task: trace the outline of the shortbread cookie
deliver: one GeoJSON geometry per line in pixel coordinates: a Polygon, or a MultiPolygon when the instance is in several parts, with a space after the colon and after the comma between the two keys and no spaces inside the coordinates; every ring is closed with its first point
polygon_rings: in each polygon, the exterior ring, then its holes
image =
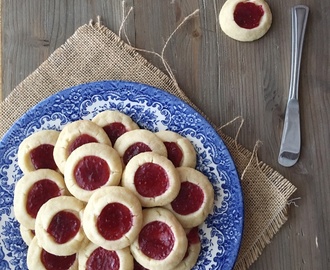
{"type": "Polygon", "coordinates": [[[122,171],[122,163],[117,151],[108,145],[97,143],[88,143],[80,147],[73,151],[67,160],[65,167],[64,177],[67,188],[74,196],[83,201],[87,202],[94,191],[102,187],[109,186],[117,186],[120,182],[122,171]]]}
{"type": "Polygon", "coordinates": [[[179,264],[179,265],[174,268],[177,270],[189,270],[193,268],[196,263],[198,259],[201,248],[201,244],[198,232],[198,227],[194,227],[194,228],[187,230],[186,229],[186,233],[188,241],[188,246],[187,251],[184,258],[179,264]]]}
{"type": "Polygon", "coordinates": [[[126,166],[123,173],[121,185],[132,191],[138,198],[143,206],[146,207],[162,206],[169,203],[178,195],[180,188],[180,180],[178,172],[171,161],[165,157],[152,152],[145,152],[133,157],[126,166]]]}
{"type": "Polygon", "coordinates": [[[21,223],[20,226],[20,233],[23,240],[26,244],[28,246],[29,246],[32,240],[35,236],[35,234],[34,230],[29,229],[25,228],[21,223]]]}
{"type": "Polygon", "coordinates": [[[60,171],[64,174],[65,164],[67,159],[72,152],[77,148],[85,144],[94,142],[106,144],[111,146],[111,142],[106,133],[101,127],[91,121],[85,120],[79,120],[74,122],[67,124],[60,133],[60,134],[54,148],[54,159],[60,171]]]}
{"type": "Polygon", "coordinates": [[[204,222],[206,218],[211,211],[214,203],[214,192],[213,187],[208,178],[203,174],[197,170],[192,168],[186,167],[181,167],[176,169],[178,170],[181,182],[181,186],[180,191],[178,195],[172,202],[165,206],[168,209],[172,212],[180,222],[184,228],[191,228],[199,225],[204,222]]]}
{"type": "Polygon", "coordinates": [[[123,187],[118,186],[116,187],[105,187],[96,191],[91,197],[86,206],[83,218],[83,225],[86,235],[91,242],[104,248],[104,249],[115,250],[124,248],[130,245],[136,238],[142,226],[142,207],[136,196],[130,191],[123,187]]]}
{"type": "Polygon", "coordinates": [[[47,169],[38,169],[40,170],[32,171],[27,173],[17,182],[14,194],[14,211],[16,219],[22,224],[25,228],[34,230],[35,224],[35,219],[39,210],[42,205],[50,199],[58,196],[65,195],[67,192],[64,181],[63,176],[59,173],[53,170],[47,169]]]}
{"type": "Polygon", "coordinates": [[[126,133],[119,137],[115,143],[114,147],[118,152],[123,161],[123,164],[126,165],[132,157],[140,153],[145,152],[154,152],[158,154],[163,156],[167,156],[167,151],[165,146],[161,139],[152,132],[148,130],[142,129],[137,129],[139,130],[134,130],[126,133]]]}
{"type": "Polygon", "coordinates": [[[79,253],[78,261],[80,270],[91,270],[89,269],[106,270],[114,269],[121,270],[125,270],[134,269],[133,264],[133,258],[128,247],[118,250],[108,250],[98,246],[91,242],[86,248],[81,250],[79,253]]]}
{"type": "Polygon", "coordinates": [[[48,200],[40,209],[36,218],[35,229],[35,233],[38,240],[38,244],[49,253],[59,256],[64,256],[77,253],[81,247],[88,242],[83,230],[81,221],[84,207],[85,207],[84,203],[72,196],[61,196],[48,200]]]}
{"type": "Polygon", "coordinates": [[[195,168],[196,164],[196,159],[197,155],[194,147],[190,141],[186,138],[175,132],[166,130],[168,131],[162,131],[155,133],[164,143],[167,149],[167,153],[168,159],[170,159],[175,166],[176,167],[190,167],[195,168]]]}
{"type": "Polygon", "coordinates": [[[24,173],[35,170],[40,169],[48,169],[57,170],[57,166],[54,160],[53,155],[54,146],[56,143],[60,132],[53,130],[41,130],[34,133],[22,141],[18,149],[18,163],[20,168],[24,173]]]}
{"type": "Polygon", "coordinates": [[[148,269],[157,269],[161,270],[174,269],[183,259],[186,253],[188,243],[185,231],[184,230],[179,222],[171,212],[163,208],[157,207],[143,210],[143,226],[137,238],[131,246],[131,251],[135,259],[139,264],[148,269]]]}
{"type": "Polygon", "coordinates": [[[224,4],[221,10],[219,15],[219,19],[220,25],[224,33],[230,37],[236,40],[245,42],[257,40],[266,34],[270,27],[272,23],[272,14],[270,9],[267,3],[263,0],[227,0],[224,4]]]}
{"type": "Polygon", "coordinates": [[[92,120],[93,122],[97,124],[104,129],[108,136],[112,144],[113,145],[114,145],[118,137],[119,137],[125,133],[132,130],[139,129],[139,126],[127,115],[121,112],[117,111],[116,111],[109,110],[98,113],[92,120]]]}
{"type": "Polygon", "coordinates": [[[57,256],[47,252],[38,245],[36,236],[32,241],[28,249],[27,256],[27,263],[28,269],[35,270],[35,269],[42,270],[56,269],[71,270],[78,270],[78,255],[74,254],[67,256],[57,256]]]}

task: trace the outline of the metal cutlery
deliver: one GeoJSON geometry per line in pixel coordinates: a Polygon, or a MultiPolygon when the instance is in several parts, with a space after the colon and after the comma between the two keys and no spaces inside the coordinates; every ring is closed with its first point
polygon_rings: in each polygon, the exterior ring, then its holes
{"type": "Polygon", "coordinates": [[[300,124],[299,103],[298,98],[299,78],[301,58],[302,51],[305,31],[306,27],[309,10],[308,6],[300,5],[292,7],[292,37],[291,73],[289,93],[285,116],[283,131],[278,161],[282,166],[289,167],[293,166],[299,158],[301,145],[300,124]]]}

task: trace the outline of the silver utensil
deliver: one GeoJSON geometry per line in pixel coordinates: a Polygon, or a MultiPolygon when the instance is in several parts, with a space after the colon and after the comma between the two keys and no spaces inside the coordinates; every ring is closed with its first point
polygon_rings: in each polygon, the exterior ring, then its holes
{"type": "Polygon", "coordinates": [[[299,157],[301,145],[300,122],[298,94],[299,79],[301,56],[303,44],[309,9],[307,6],[301,5],[297,5],[292,8],[292,40],[291,73],[289,93],[285,116],[283,131],[278,161],[282,166],[289,167],[293,166],[297,161],[299,157]]]}

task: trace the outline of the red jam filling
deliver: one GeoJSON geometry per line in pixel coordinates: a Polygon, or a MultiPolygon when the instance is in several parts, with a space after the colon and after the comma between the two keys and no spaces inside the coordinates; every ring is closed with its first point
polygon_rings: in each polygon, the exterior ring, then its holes
{"type": "Polygon", "coordinates": [[[109,179],[110,175],[110,169],[106,161],[99,157],[95,156],[85,156],[78,162],[74,169],[74,174],[76,182],[78,186],[85,190],[94,190],[101,187],[106,184],[109,179]]]}
{"type": "Polygon", "coordinates": [[[124,205],[120,203],[108,203],[102,210],[100,214],[97,218],[96,225],[99,232],[105,239],[111,241],[120,239],[124,235],[130,230],[133,224],[133,216],[129,208],[124,205]]]}
{"type": "Polygon", "coordinates": [[[149,146],[144,143],[140,142],[139,142],[132,144],[125,152],[123,157],[123,161],[126,166],[127,164],[131,158],[132,158],[136,155],[140,153],[146,152],[150,152],[152,151],[149,146]]]}
{"type": "Polygon", "coordinates": [[[251,2],[241,2],[236,5],[234,12],[234,19],[237,24],[238,25],[243,28],[250,29],[252,29],[258,27],[260,23],[261,19],[264,14],[264,11],[262,6],[251,2]]]}
{"type": "Polygon", "coordinates": [[[134,270],[148,270],[148,269],[139,264],[134,258],[134,270]]]}
{"type": "Polygon", "coordinates": [[[61,211],[57,213],[56,213],[52,219],[47,230],[47,231],[53,238],[56,243],[61,244],[68,242],[71,239],[77,234],[80,228],[80,224],[81,224],[80,220],[76,217],[76,215],[71,212],[65,211],[61,211]]]}
{"type": "Polygon", "coordinates": [[[179,167],[181,165],[182,157],[183,159],[183,154],[181,148],[176,144],[178,143],[172,142],[164,142],[165,145],[167,150],[168,155],[168,159],[171,160],[175,167],[179,167]]]}
{"type": "Polygon", "coordinates": [[[191,245],[200,243],[200,240],[198,232],[198,227],[193,227],[186,235],[188,240],[188,244],[186,253],[183,259],[186,259],[189,255],[189,249],[191,245]]]}
{"type": "Polygon", "coordinates": [[[194,244],[198,244],[200,241],[198,230],[198,227],[195,227],[191,229],[187,234],[188,243],[192,245],[194,244]]]}
{"type": "Polygon", "coordinates": [[[145,225],[142,229],[140,233],[138,238],[140,250],[147,256],[153,259],[158,260],[162,260],[166,258],[171,252],[173,248],[175,241],[175,237],[170,227],[166,223],[158,221],[154,221],[145,225]]]}
{"type": "Polygon", "coordinates": [[[76,259],[76,254],[71,255],[67,256],[58,256],[51,254],[44,250],[42,250],[40,259],[42,263],[47,270],[68,270],[74,263],[76,259]]]}
{"type": "Polygon", "coordinates": [[[50,199],[61,195],[60,189],[54,181],[47,179],[42,179],[33,184],[29,191],[28,190],[26,209],[28,214],[33,218],[35,218],[41,206],[50,199]]]}
{"type": "Polygon", "coordinates": [[[126,128],[122,123],[118,122],[113,122],[115,123],[112,123],[103,127],[104,131],[106,132],[113,146],[115,142],[116,142],[117,138],[124,134],[126,132],[127,132],[126,128]]]}
{"type": "Polygon", "coordinates": [[[136,171],[134,177],[134,184],[136,189],[139,194],[145,197],[154,197],[162,195],[167,190],[169,186],[169,182],[168,175],[164,169],[164,168],[159,165],[154,163],[148,162],[140,166],[136,171]]]}
{"type": "Polygon", "coordinates": [[[87,134],[83,134],[79,136],[71,143],[71,145],[69,147],[69,152],[70,154],[76,149],[81,146],[85,144],[94,142],[98,142],[95,138],[87,134]]]}
{"type": "Polygon", "coordinates": [[[117,251],[108,250],[101,248],[103,247],[98,247],[100,248],[95,249],[89,257],[86,263],[86,270],[119,270],[120,268],[120,260],[116,252],[117,251]]]}
{"type": "Polygon", "coordinates": [[[178,196],[172,201],[171,205],[173,210],[177,213],[181,215],[187,215],[197,211],[201,206],[204,200],[204,193],[202,189],[197,185],[193,183],[187,181],[182,183],[181,182],[181,187],[178,196]]]}
{"type": "Polygon", "coordinates": [[[42,144],[37,147],[31,150],[30,153],[30,158],[33,165],[36,170],[41,169],[49,169],[56,170],[57,166],[54,160],[53,156],[53,152],[54,146],[49,144],[42,144]]]}

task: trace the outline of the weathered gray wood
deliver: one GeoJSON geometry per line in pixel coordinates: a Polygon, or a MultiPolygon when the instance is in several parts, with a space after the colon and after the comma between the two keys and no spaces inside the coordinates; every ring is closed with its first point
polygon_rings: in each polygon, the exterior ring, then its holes
{"type": "MultiPolygon", "coordinates": [[[[328,269],[330,261],[330,182],[328,178],[330,174],[330,107],[330,60],[329,1],[304,0],[304,4],[310,6],[310,13],[303,52],[301,71],[300,92],[302,139],[302,149],[300,161],[293,168],[284,168],[278,165],[277,158],[289,84],[291,38],[290,17],[290,8],[301,1],[267,0],[273,12],[273,24],[266,36],[255,42],[243,43],[232,40],[222,33],[218,23],[218,13],[225,0],[175,0],[171,1],[157,0],[130,0],[125,3],[127,11],[131,5],[135,8],[126,23],[127,36],[132,44],[139,48],[160,53],[168,37],[184,18],[199,7],[199,16],[191,19],[178,30],[168,44],[165,55],[181,87],[197,106],[201,108],[215,124],[222,125],[240,115],[246,120],[239,135],[239,142],[251,151],[257,140],[261,140],[263,144],[258,152],[259,158],[281,173],[299,188],[293,197],[301,197],[296,202],[300,207],[290,207],[290,218],[250,269],[312,269],[317,270],[328,269]]],[[[122,20],[122,2],[117,0],[76,0],[72,1],[34,0],[2,0],[2,40],[3,92],[5,97],[21,81],[34,70],[79,27],[100,15],[103,23],[117,34],[122,20]]],[[[149,60],[158,67],[165,71],[159,58],[149,53],[141,53],[149,60]]],[[[234,128],[225,128],[226,133],[234,136],[236,132],[234,128]]]]}

